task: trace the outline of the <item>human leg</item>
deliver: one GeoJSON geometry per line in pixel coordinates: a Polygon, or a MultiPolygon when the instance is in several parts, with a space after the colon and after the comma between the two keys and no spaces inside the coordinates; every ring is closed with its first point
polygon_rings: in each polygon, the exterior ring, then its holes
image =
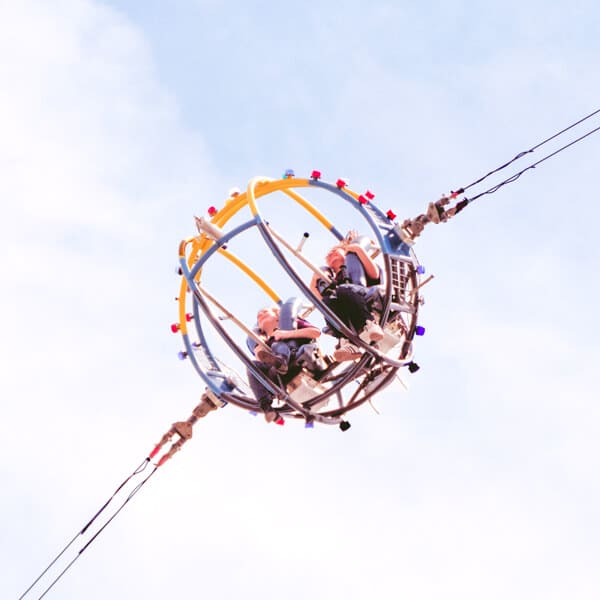
{"type": "MultiPolygon", "coordinates": [[[[336,288],[335,297],[330,298],[328,306],[344,324],[355,330],[363,341],[369,343],[380,341],[385,336],[382,328],[373,320],[364,288],[354,285],[341,285],[336,288]]],[[[358,347],[346,340],[341,339],[333,355],[335,360],[339,362],[354,360],[360,356],[361,351],[358,347]]],[[[337,337],[341,337],[341,333],[337,337]]]]}
{"type": "MultiPolygon", "coordinates": [[[[277,418],[278,414],[272,407],[273,395],[271,391],[259,380],[251,369],[247,369],[248,382],[254,396],[258,403],[260,408],[264,413],[266,422],[272,422],[277,418]]],[[[254,361],[253,364],[265,377],[271,379],[270,375],[273,367],[259,361],[254,361]]]]}
{"type": "Polygon", "coordinates": [[[274,368],[278,373],[283,374],[287,372],[288,368],[290,354],[290,350],[285,342],[277,341],[271,345],[269,350],[261,347],[256,350],[256,355],[259,361],[274,368]]]}
{"type": "Polygon", "coordinates": [[[294,359],[293,361],[294,365],[307,370],[312,374],[317,375],[323,372],[327,368],[327,364],[320,352],[317,344],[313,342],[314,343],[303,344],[296,350],[294,359]]]}
{"type": "Polygon", "coordinates": [[[365,296],[358,291],[354,285],[339,285],[336,291],[337,298],[336,302],[337,316],[347,325],[353,328],[356,332],[360,332],[365,326],[366,322],[372,318],[365,296]]]}

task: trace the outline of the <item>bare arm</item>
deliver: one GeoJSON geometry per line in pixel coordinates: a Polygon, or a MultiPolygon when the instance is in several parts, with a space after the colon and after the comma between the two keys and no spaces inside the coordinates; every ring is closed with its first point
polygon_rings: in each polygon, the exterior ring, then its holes
{"type": "Polygon", "coordinates": [[[273,334],[273,338],[276,340],[282,340],[298,338],[304,338],[315,339],[321,336],[321,331],[316,326],[312,326],[304,327],[293,330],[276,330],[273,334]]]}

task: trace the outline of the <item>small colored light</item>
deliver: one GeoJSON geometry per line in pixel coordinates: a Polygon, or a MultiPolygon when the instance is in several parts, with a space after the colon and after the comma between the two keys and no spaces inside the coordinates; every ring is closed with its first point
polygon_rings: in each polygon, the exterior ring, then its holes
{"type": "Polygon", "coordinates": [[[286,178],[285,179],[294,177],[295,174],[293,169],[286,169],[283,178],[286,178]]]}
{"type": "Polygon", "coordinates": [[[342,421],[341,423],[340,421],[339,427],[341,431],[347,431],[351,426],[351,424],[350,423],[346,421],[342,421]]]}
{"type": "Polygon", "coordinates": [[[422,265],[418,265],[416,270],[418,274],[424,274],[425,272],[425,267],[422,265]]]}
{"type": "Polygon", "coordinates": [[[176,323],[172,323],[174,324],[171,324],[170,328],[173,333],[177,333],[180,329],[180,325],[176,323]]]}
{"type": "Polygon", "coordinates": [[[307,429],[314,429],[314,421],[306,421],[305,426],[303,426],[307,429]]]}
{"type": "Polygon", "coordinates": [[[178,356],[177,354],[179,360],[184,360],[186,359],[188,355],[187,352],[183,351],[178,352],[178,356]]]}
{"type": "Polygon", "coordinates": [[[317,170],[313,170],[311,174],[311,178],[315,180],[317,180],[321,178],[321,172],[317,170]]]}
{"type": "Polygon", "coordinates": [[[189,322],[194,318],[193,314],[189,313],[186,313],[185,316],[186,321],[189,322]]]}
{"type": "Polygon", "coordinates": [[[412,361],[407,364],[408,369],[410,373],[414,373],[418,371],[420,368],[420,366],[416,363],[412,361]]]}
{"type": "Polygon", "coordinates": [[[252,416],[257,416],[257,411],[251,410],[250,409],[249,414],[252,416]]]}
{"type": "Polygon", "coordinates": [[[423,336],[425,333],[425,329],[424,327],[419,325],[420,326],[417,326],[415,330],[415,334],[419,336],[423,336]]]}
{"type": "Polygon", "coordinates": [[[347,186],[347,182],[346,181],[342,179],[338,179],[336,182],[336,186],[340,189],[341,189],[347,186]]]}
{"type": "Polygon", "coordinates": [[[218,211],[216,207],[212,206],[210,206],[207,211],[210,216],[214,216],[218,211]]]}
{"type": "Polygon", "coordinates": [[[282,426],[284,425],[285,421],[283,417],[279,417],[279,418],[275,420],[275,424],[282,426]]]}
{"type": "Polygon", "coordinates": [[[370,200],[373,200],[375,196],[370,190],[367,190],[364,195],[370,200]]]}
{"type": "Polygon", "coordinates": [[[364,205],[368,204],[369,200],[363,195],[359,195],[358,200],[359,203],[363,205],[364,205]]]}
{"type": "Polygon", "coordinates": [[[387,211],[386,215],[390,220],[394,220],[397,216],[391,209],[387,211]]]}

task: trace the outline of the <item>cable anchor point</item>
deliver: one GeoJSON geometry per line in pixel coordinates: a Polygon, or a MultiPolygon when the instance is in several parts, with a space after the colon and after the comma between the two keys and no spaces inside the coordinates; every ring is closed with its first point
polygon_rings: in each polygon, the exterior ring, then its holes
{"type": "Polygon", "coordinates": [[[191,439],[193,432],[193,427],[198,420],[206,416],[211,412],[225,405],[225,403],[207,389],[202,396],[200,403],[194,408],[191,415],[187,420],[174,423],[169,430],[165,433],[149,455],[149,459],[154,458],[161,450],[166,445],[176,436],[179,436],[171,445],[168,451],[163,454],[156,464],[156,467],[160,467],[176,453],[180,450],[184,443],[191,439]]]}
{"type": "Polygon", "coordinates": [[[413,219],[407,219],[398,227],[400,236],[403,241],[410,245],[414,244],[415,240],[422,232],[427,224],[432,223],[437,224],[446,222],[469,204],[466,198],[458,202],[454,207],[446,208],[456,197],[465,190],[460,189],[455,192],[451,192],[448,196],[444,195],[437,202],[430,202],[425,213],[417,216],[413,219]]]}

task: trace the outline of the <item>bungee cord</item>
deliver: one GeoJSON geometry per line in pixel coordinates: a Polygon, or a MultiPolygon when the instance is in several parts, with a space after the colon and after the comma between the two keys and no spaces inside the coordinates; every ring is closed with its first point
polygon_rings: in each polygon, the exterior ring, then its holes
{"type": "MultiPolygon", "coordinates": [[[[535,145],[529,149],[518,153],[513,159],[494,169],[475,181],[458,189],[457,191],[451,193],[461,194],[472,187],[480,183],[492,175],[500,171],[509,166],[516,161],[526,155],[532,153],[539,148],[547,143],[565,133],[595,115],[600,113],[600,109],[597,109],[586,116],[535,145]]],[[[580,138],[572,143],[574,143],[584,138],[580,138]]],[[[558,151],[547,157],[548,158],[558,152],[558,151]]],[[[589,133],[590,134],[597,130],[597,129],[589,133]]]]}
{"type": "Polygon", "coordinates": [[[121,505],[98,531],[94,535],[79,551],[75,557],[71,561],[50,584],[38,598],[38,600],[41,600],[54,586],[79,558],[82,554],[100,534],[113,520],[156,471],[159,468],[156,466],[132,491],[123,502],[121,505]]]}
{"type": "Polygon", "coordinates": [[[37,599],[40,600],[45,596],[73,565],[87,548],[93,543],[100,534],[114,519],[164,463],[180,450],[182,445],[192,437],[192,426],[201,418],[222,405],[217,398],[211,398],[206,391],[202,397],[199,405],[193,410],[192,414],[186,421],[174,423],[139,466],[120,484],[109,498],[86,524],[58,554],[17,600],[22,600],[32,590],[73,544],[78,537],[84,535],[95,521],[105,510],[112,501],[131,480],[145,470],[150,463],[173,438],[177,438],[155,463],[152,471],[139,483],[132,490],[125,499],[100,528],[78,552],[75,556],[49,585],[37,599]]]}
{"type": "Polygon", "coordinates": [[[455,200],[468,189],[481,182],[490,176],[502,170],[524,156],[534,151],[548,142],[556,138],[600,112],[599,108],[586,116],[544,140],[531,148],[516,155],[513,159],[493,170],[477,180],[466,186],[454,191],[435,202],[430,202],[425,213],[411,219],[406,219],[399,228],[399,233],[403,240],[412,245],[428,223],[436,223],[445,222],[460,212],[467,206],[482,196],[494,193],[502,187],[520,178],[524,173],[586,138],[600,130],[600,126],[596,127],[561,147],[488,189],[469,198],[465,197],[458,201],[453,207],[448,207],[451,201],[455,200]]]}
{"type": "Polygon", "coordinates": [[[596,132],[600,130],[600,125],[590,131],[574,140],[542,158],[536,162],[530,165],[501,182],[485,191],[478,194],[470,198],[466,198],[462,201],[471,203],[475,200],[485,195],[492,194],[505,185],[518,179],[522,174],[531,169],[533,169],[538,165],[561,152],[571,146],[586,138],[596,132]]]}
{"type": "MultiPolygon", "coordinates": [[[[108,506],[115,497],[131,479],[145,470],[149,463],[149,458],[146,458],[116,489],[110,497],[86,524],[65,546],[23,593],[17,600],[22,600],[26,596],[65,553],[71,547],[78,537],[83,536],[94,522],[108,506]]],[[[156,467],[130,494],[123,504],[85,546],[79,551],[77,555],[42,594],[38,599],[43,597],[64,574],[78,558],[81,554],[123,507],[156,470],[156,467]]]]}

